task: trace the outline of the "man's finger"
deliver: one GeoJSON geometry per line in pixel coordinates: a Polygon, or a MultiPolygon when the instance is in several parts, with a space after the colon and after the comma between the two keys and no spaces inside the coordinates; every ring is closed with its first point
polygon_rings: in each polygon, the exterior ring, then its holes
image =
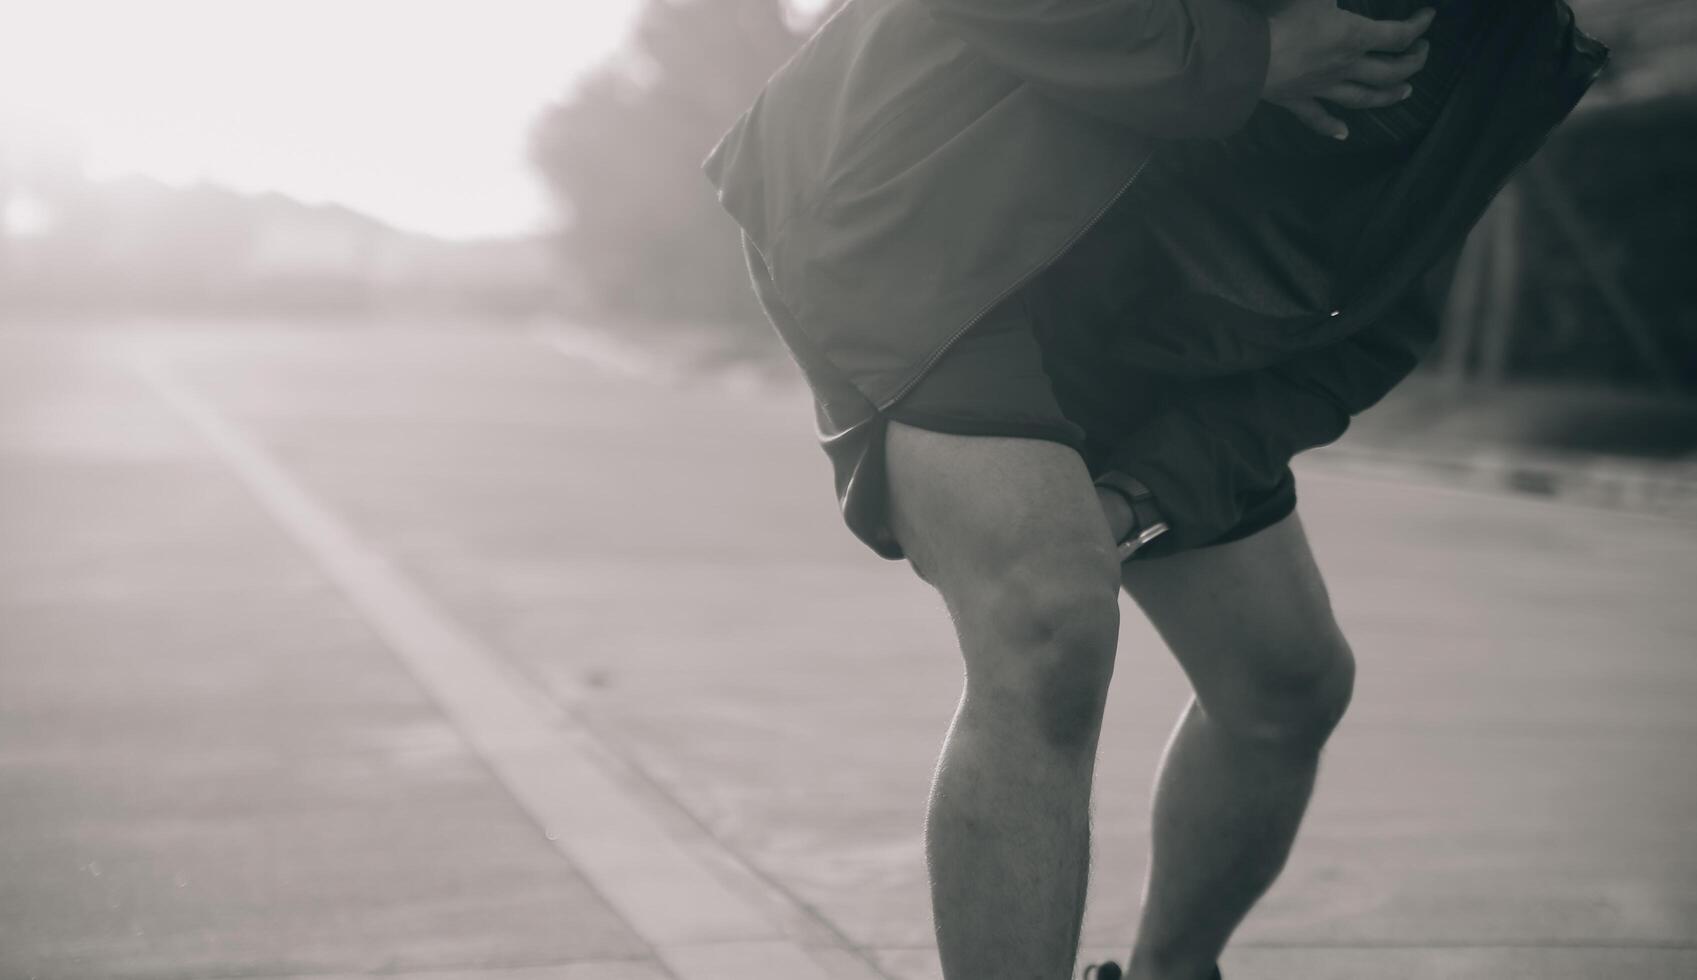
{"type": "Polygon", "coordinates": [[[1435,16],[1434,8],[1424,8],[1409,18],[1402,20],[1377,20],[1357,17],[1356,31],[1359,50],[1366,52],[1379,52],[1398,53],[1406,50],[1426,32],[1435,16]]]}
{"type": "Polygon", "coordinates": [[[1323,135],[1340,140],[1346,139],[1348,135],[1348,127],[1339,119],[1329,113],[1314,99],[1305,99],[1280,104],[1307,127],[1323,135]]]}
{"type": "Polygon", "coordinates": [[[1405,82],[1424,67],[1429,53],[1429,43],[1420,39],[1404,53],[1395,55],[1368,54],[1357,59],[1344,70],[1344,79],[1376,87],[1393,87],[1405,82]]]}
{"type": "Polygon", "coordinates": [[[1345,82],[1333,84],[1316,94],[1318,98],[1345,108],[1358,109],[1380,108],[1397,104],[1409,96],[1412,90],[1410,86],[1404,85],[1382,88],[1363,85],[1358,83],[1345,82]]]}

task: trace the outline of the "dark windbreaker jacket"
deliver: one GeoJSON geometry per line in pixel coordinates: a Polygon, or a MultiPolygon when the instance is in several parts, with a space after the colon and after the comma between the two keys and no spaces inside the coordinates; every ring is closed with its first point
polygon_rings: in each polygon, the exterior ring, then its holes
{"type": "MultiPolygon", "coordinates": [[[[1268,56],[1268,20],[1253,0],[850,0],[780,69],[709,154],[702,166],[761,259],[814,356],[823,358],[859,397],[820,405],[822,438],[892,404],[984,313],[1056,259],[1125,193],[1153,151],[1167,141],[1224,139],[1275,108],[1258,102],[1268,56]]],[[[1562,0],[1437,0],[1437,5],[1473,2],[1485,11],[1435,123],[1397,164],[1344,188],[1304,234],[1293,235],[1270,206],[1278,187],[1231,188],[1218,207],[1184,217],[1201,249],[1214,239],[1274,241],[1266,250],[1237,248],[1203,279],[1174,290],[1127,325],[1127,356],[1155,369],[1205,376],[1255,368],[1345,337],[1380,318],[1427,267],[1462,238],[1504,182],[1576,103],[1606,61],[1606,49],[1579,30],[1562,0]],[[1304,278],[1305,309],[1257,301],[1304,278]]]]}

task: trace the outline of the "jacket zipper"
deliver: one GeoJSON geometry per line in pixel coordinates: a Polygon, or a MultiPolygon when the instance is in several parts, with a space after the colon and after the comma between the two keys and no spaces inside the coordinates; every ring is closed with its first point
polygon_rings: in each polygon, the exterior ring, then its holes
{"type": "Polygon", "coordinates": [[[1040,262],[1019,276],[960,327],[925,359],[913,376],[892,395],[877,406],[880,412],[887,410],[909,392],[952,347],[962,337],[985,316],[1034,277],[1056,261],[1102,218],[1135,182],[1151,159],[1155,151],[1150,151],[1134,172],[1092,216],[1040,262]]]}

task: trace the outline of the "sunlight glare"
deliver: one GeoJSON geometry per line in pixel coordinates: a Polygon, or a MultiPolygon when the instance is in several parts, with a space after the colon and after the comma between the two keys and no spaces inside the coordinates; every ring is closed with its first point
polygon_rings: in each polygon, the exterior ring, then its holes
{"type": "Polygon", "coordinates": [[[247,191],[276,189],[309,201],[337,200],[404,227],[454,237],[535,231],[548,223],[544,195],[524,159],[525,131],[539,109],[567,92],[574,76],[617,47],[637,6],[635,0],[505,0],[496,4],[448,0],[243,0],[56,0],[45,2],[0,1],[0,118],[30,119],[68,129],[84,149],[84,172],[97,179],[136,171],[181,184],[205,178],[247,191]]]}

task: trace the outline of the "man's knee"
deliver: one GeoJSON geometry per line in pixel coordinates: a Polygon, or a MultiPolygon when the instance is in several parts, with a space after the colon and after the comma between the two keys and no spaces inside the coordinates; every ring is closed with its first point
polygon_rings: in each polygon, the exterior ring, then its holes
{"type": "Polygon", "coordinates": [[[1291,647],[1270,645],[1243,658],[1246,665],[1232,679],[1215,685],[1216,690],[1200,692],[1203,708],[1211,720],[1236,737],[1299,751],[1319,751],[1343,717],[1352,698],[1356,668],[1354,656],[1343,636],[1334,630],[1307,639],[1286,641],[1302,645],[1294,652],[1291,647]]]}
{"type": "Polygon", "coordinates": [[[956,606],[967,663],[968,695],[1010,724],[1030,725],[1053,748],[1076,751],[1095,742],[1113,669],[1119,626],[1116,582],[1111,571],[1091,575],[1088,561],[1068,567],[1031,563],[990,575],[956,606]]]}

